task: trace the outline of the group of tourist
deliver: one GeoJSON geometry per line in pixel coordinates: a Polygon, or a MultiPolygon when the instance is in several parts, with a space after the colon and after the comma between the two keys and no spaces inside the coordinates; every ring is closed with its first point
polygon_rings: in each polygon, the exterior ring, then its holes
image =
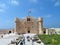
{"type": "Polygon", "coordinates": [[[23,39],[21,39],[20,45],[24,45],[23,44],[25,45],[25,38],[23,36],[23,39]]]}
{"type": "MultiPolygon", "coordinates": [[[[20,45],[25,45],[25,37],[22,38],[24,39],[21,39],[20,45]]],[[[30,39],[32,41],[32,45],[33,45],[33,41],[31,37],[27,36],[26,38],[28,42],[29,41],[30,43],[30,39]]]]}

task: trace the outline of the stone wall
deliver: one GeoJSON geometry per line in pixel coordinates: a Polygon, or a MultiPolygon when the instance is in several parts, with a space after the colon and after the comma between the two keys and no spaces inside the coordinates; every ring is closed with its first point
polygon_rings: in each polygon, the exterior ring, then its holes
{"type": "Polygon", "coordinates": [[[14,30],[12,29],[0,29],[0,34],[8,34],[9,32],[14,33],[14,30]]]}
{"type": "Polygon", "coordinates": [[[15,23],[15,29],[17,33],[33,33],[37,34],[42,33],[42,27],[43,28],[42,24],[43,26],[42,22],[37,21],[40,19],[36,19],[31,17],[27,17],[23,19],[20,19],[16,18],[15,23]],[[39,32],[40,30],[41,32],[39,32]]]}

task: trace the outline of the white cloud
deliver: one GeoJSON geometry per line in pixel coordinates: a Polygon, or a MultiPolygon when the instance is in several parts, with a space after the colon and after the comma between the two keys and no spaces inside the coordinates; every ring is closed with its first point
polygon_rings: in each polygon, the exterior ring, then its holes
{"type": "Polygon", "coordinates": [[[55,2],[57,0],[52,0],[50,1],[55,2]]]}
{"type": "Polygon", "coordinates": [[[4,8],[6,6],[5,3],[0,3],[0,8],[4,8]]]}
{"type": "Polygon", "coordinates": [[[40,10],[46,9],[44,7],[40,7],[40,10]]]}
{"type": "Polygon", "coordinates": [[[60,6],[60,0],[55,0],[54,6],[57,7],[55,6],[60,6]]]}
{"type": "Polygon", "coordinates": [[[48,1],[55,2],[57,0],[45,0],[48,1]]]}
{"type": "Polygon", "coordinates": [[[31,2],[37,3],[39,1],[37,0],[28,0],[31,2]]]}
{"type": "Polygon", "coordinates": [[[1,3],[0,1],[0,12],[5,12],[5,11],[7,7],[5,3],[1,3]]]}
{"type": "Polygon", "coordinates": [[[49,1],[53,2],[55,7],[60,6],[60,0],[47,0],[45,1],[49,1]]]}
{"type": "Polygon", "coordinates": [[[53,16],[50,14],[46,15],[45,14],[45,18],[51,18],[53,16]]]}
{"type": "Polygon", "coordinates": [[[9,0],[9,3],[13,5],[18,5],[19,4],[18,0],[9,0]]]}
{"type": "Polygon", "coordinates": [[[56,6],[60,6],[60,2],[56,2],[54,5],[56,8],[56,6]]]}
{"type": "Polygon", "coordinates": [[[0,9],[0,12],[5,12],[5,10],[4,9],[0,9]]]}

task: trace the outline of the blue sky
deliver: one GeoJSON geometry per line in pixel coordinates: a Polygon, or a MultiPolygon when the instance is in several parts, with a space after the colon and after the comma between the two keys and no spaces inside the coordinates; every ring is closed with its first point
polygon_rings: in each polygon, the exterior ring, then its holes
{"type": "Polygon", "coordinates": [[[5,28],[5,29],[10,28],[14,28],[14,20],[16,17],[21,18],[22,18],[28,15],[28,11],[30,8],[31,12],[30,16],[32,16],[36,18],[41,17],[43,17],[43,27],[48,28],[55,27],[53,28],[57,27],[55,28],[60,28],[60,0],[0,0],[0,29],[5,28]]]}

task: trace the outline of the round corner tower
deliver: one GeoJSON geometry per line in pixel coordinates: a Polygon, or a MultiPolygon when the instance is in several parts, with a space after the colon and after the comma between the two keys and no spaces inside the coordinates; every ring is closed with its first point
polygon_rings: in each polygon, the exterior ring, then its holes
{"type": "Polygon", "coordinates": [[[43,18],[41,17],[38,18],[39,30],[39,34],[43,34],[43,18]]]}
{"type": "Polygon", "coordinates": [[[17,24],[19,21],[20,20],[16,17],[14,20],[15,23],[13,24],[15,25],[14,28],[15,28],[14,31],[16,34],[17,30],[17,24]]]}

